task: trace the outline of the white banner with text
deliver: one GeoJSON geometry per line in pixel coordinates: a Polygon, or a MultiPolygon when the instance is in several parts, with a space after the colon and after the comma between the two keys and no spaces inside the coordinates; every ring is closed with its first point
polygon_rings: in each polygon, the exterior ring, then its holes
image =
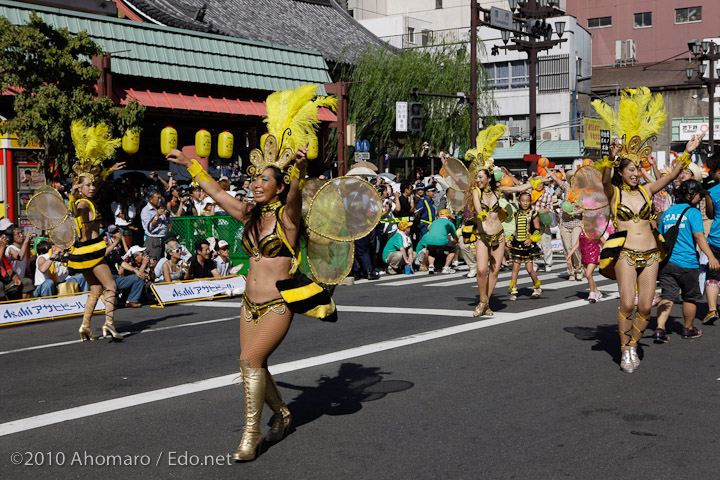
{"type": "MultiPolygon", "coordinates": [[[[84,292],[69,296],[44,297],[0,303],[0,325],[6,325],[67,317],[72,316],[79,316],[83,314],[88,298],[89,292],[84,292]]],[[[103,311],[105,307],[100,297],[94,312],[103,311]]]]}
{"type": "Polygon", "coordinates": [[[165,283],[154,283],[151,287],[160,305],[211,298],[217,296],[229,296],[229,292],[233,295],[239,295],[243,293],[245,289],[245,277],[241,275],[216,278],[202,279],[165,283]]]}

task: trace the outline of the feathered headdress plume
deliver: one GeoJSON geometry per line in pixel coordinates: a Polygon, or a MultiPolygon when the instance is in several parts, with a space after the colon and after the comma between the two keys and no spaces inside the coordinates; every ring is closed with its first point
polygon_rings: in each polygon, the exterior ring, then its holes
{"type": "Polygon", "coordinates": [[[498,139],[504,135],[507,130],[506,126],[498,124],[479,131],[476,141],[476,148],[468,150],[465,155],[465,159],[471,162],[469,170],[470,178],[474,179],[478,171],[485,169],[491,172],[494,168],[494,162],[491,156],[497,144],[498,139]]]}
{"type": "MultiPolygon", "coordinates": [[[[250,154],[251,166],[247,169],[250,175],[261,172],[272,165],[283,171],[292,160],[297,149],[317,141],[315,133],[320,121],[316,118],[318,111],[321,107],[327,107],[335,110],[338,100],[334,97],[321,97],[317,96],[318,85],[304,85],[292,90],[277,91],[269,95],[266,101],[267,115],[265,122],[268,128],[268,134],[261,146],[262,150],[253,150],[250,154]]],[[[290,178],[286,175],[288,183],[290,178]]]]}
{"type": "Polygon", "coordinates": [[[636,165],[640,165],[642,158],[650,154],[653,149],[648,145],[643,145],[647,140],[657,135],[665,124],[667,114],[661,94],[653,96],[647,87],[641,87],[637,89],[628,89],[624,90],[620,100],[619,110],[617,114],[612,107],[600,100],[593,100],[592,105],[611,130],[620,138],[624,137],[625,141],[618,155],[618,159],[627,158],[633,161],[636,165]]]}
{"type": "Polygon", "coordinates": [[[78,159],[73,166],[71,176],[74,181],[83,176],[89,178],[93,182],[103,171],[102,164],[103,160],[112,157],[116,149],[120,146],[121,140],[112,138],[107,125],[103,123],[93,126],[86,127],[82,121],[73,121],[71,125],[71,135],[78,159]]]}

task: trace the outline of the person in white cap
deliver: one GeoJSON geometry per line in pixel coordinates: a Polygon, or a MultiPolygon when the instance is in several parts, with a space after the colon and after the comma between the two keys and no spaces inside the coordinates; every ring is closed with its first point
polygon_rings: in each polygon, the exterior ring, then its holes
{"type": "Polygon", "coordinates": [[[230,275],[230,270],[233,266],[231,261],[229,258],[229,246],[228,242],[224,240],[220,240],[217,244],[217,251],[218,255],[214,260],[218,273],[222,277],[230,275]]]}

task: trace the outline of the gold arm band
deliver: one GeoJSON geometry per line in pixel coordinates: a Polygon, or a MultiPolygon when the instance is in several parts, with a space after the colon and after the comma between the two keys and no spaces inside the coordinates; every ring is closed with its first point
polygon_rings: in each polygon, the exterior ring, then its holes
{"type": "Polygon", "coordinates": [[[303,166],[303,168],[299,169],[296,164],[293,164],[290,171],[290,182],[293,178],[297,178],[299,182],[299,187],[302,191],[303,185],[304,187],[305,179],[306,175],[307,165],[303,166]]]}
{"type": "Polygon", "coordinates": [[[112,174],[114,170],[110,167],[111,168],[104,169],[100,175],[102,180],[104,181],[112,174]]]}
{"type": "Polygon", "coordinates": [[[202,181],[210,181],[211,179],[210,175],[208,174],[196,159],[191,159],[192,163],[191,166],[187,167],[189,173],[198,183],[202,181]]]}

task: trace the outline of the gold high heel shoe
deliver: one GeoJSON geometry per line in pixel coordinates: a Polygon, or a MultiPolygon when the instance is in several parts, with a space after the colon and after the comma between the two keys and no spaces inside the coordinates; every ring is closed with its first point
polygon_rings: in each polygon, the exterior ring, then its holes
{"type": "Polygon", "coordinates": [[[283,439],[288,433],[291,425],[292,417],[289,410],[283,401],[274,379],[266,368],[266,378],[265,401],[272,409],[275,416],[273,424],[267,435],[265,436],[265,440],[269,442],[277,442],[283,439]]]}
{"type": "Polygon", "coordinates": [[[241,441],[236,451],[233,455],[233,459],[237,461],[250,461],[255,459],[260,453],[262,442],[262,438],[260,430],[261,415],[264,404],[265,394],[265,387],[266,377],[264,368],[250,368],[250,364],[248,360],[240,360],[240,366],[243,379],[243,384],[245,396],[245,425],[241,441]]]}
{"type": "Polygon", "coordinates": [[[92,341],[96,340],[98,338],[94,336],[90,327],[85,325],[81,325],[79,332],[80,337],[83,342],[87,340],[92,341]]]}
{"type": "Polygon", "coordinates": [[[113,324],[106,322],[102,325],[103,338],[110,336],[115,340],[120,340],[124,339],[124,336],[119,334],[115,329],[113,324]]]}

